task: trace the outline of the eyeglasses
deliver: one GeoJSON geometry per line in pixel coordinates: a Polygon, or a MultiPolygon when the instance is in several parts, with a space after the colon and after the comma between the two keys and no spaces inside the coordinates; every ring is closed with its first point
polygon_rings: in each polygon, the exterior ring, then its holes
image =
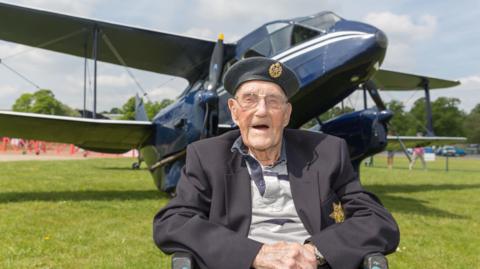
{"type": "Polygon", "coordinates": [[[239,95],[234,98],[239,104],[243,109],[252,109],[258,106],[259,103],[262,98],[262,96],[265,101],[265,103],[268,109],[279,109],[283,107],[286,103],[288,101],[282,96],[273,94],[267,95],[260,95],[256,93],[244,93],[239,95]]]}

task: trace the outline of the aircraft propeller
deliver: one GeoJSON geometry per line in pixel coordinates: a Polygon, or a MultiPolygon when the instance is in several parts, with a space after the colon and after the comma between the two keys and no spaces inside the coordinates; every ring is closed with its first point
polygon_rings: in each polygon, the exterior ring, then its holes
{"type": "Polygon", "coordinates": [[[224,50],[224,46],[223,42],[224,38],[223,34],[219,34],[218,39],[213,51],[210,63],[208,81],[205,82],[205,90],[202,95],[202,98],[205,105],[205,112],[203,128],[201,138],[205,138],[216,134],[218,126],[218,99],[217,88],[220,83],[223,66],[224,50]]]}

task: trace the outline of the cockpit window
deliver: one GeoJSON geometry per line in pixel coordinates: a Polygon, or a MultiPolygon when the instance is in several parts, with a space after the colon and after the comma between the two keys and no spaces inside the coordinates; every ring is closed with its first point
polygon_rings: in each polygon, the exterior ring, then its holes
{"type": "Polygon", "coordinates": [[[304,27],[300,25],[295,25],[292,34],[291,44],[292,46],[307,40],[311,39],[316,36],[320,34],[318,31],[304,27]]]}
{"type": "Polygon", "coordinates": [[[267,32],[270,34],[290,25],[289,23],[285,22],[277,22],[275,23],[271,23],[267,25],[266,26],[267,32]]]}
{"type": "Polygon", "coordinates": [[[249,50],[245,53],[244,57],[258,56],[261,55],[269,57],[277,54],[288,49],[293,46],[303,42],[312,38],[316,36],[320,35],[320,32],[310,28],[297,24],[275,23],[273,28],[269,28],[270,25],[267,25],[267,29],[271,34],[261,41],[255,45],[249,50]],[[279,29],[271,33],[270,30],[275,28],[279,29]]]}
{"type": "Polygon", "coordinates": [[[301,24],[304,24],[315,28],[322,32],[326,32],[337,22],[341,20],[342,19],[333,13],[329,12],[324,12],[310,17],[302,21],[301,20],[301,24]]]}

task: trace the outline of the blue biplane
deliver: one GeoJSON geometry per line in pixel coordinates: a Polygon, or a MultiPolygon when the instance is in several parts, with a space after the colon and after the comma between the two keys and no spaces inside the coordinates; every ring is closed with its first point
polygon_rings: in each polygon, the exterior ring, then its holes
{"type": "MultiPolygon", "coordinates": [[[[255,56],[265,56],[279,61],[290,67],[300,79],[301,89],[291,100],[293,112],[289,128],[298,128],[331,108],[358,89],[369,92],[376,105],[376,109],[367,109],[346,114],[331,120],[321,123],[321,131],[344,138],[348,143],[353,163],[357,169],[361,160],[385,149],[388,140],[387,125],[392,113],[386,110],[377,90],[400,90],[424,88],[428,98],[429,89],[452,87],[460,82],[389,71],[380,69],[388,44],[386,35],[380,30],[368,24],[344,19],[331,12],[323,12],[310,16],[274,21],[261,26],[234,43],[224,43],[222,36],[216,41],[212,41],[143,29],[8,4],[0,3],[0,39],[81,57],[130,67],[185,78],[190,83],[174,103],[159,112],[152,121],[148,121],[141,100],[137,100],[137,121],[122,121],[95,119],[96,110],[94,106],[93,119],[53,116],[12,112],[0,112],[0,136],[7,136],[58,142],[71,143],[85,149],[100,152],[119,153],[138,148],[159,190],[173,192],[185,160],[185,148],[189,143],[236,128],[230,117],[226,103],[231,96],[222,88],[222,74],[234,63],[240,59],[255,56]],[[101,54],[97,50],[98,46],[102,47],[101,54]]],[[[413,143],[427,144],[435,141],[456,142],[458,138],[431,137],[426,140],[412,139],[413,143]]],[[[395,137],[389,139],[397,141],[395,137]]]]}

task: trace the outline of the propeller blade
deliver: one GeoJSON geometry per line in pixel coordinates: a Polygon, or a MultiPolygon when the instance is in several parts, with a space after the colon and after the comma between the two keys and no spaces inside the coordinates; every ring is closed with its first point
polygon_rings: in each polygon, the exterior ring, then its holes
{"type": "Polygon", "coordinates": [[[371,80],[369,80],[363,84],[363,86],[369,93],[372,99],[375,103],[377,107],[380,111],[385,110],[386,110],[386,107],[384,103],[379,94],[378,89],[377,91],[378,88],[375,83],[371,80]]]}
{"type": "Polygon", "coordinates": [[[137,93],[135,96],[135,120],[138,121],[149,121],[148,117],[146,113],[145,107],[143,101],[143,100],[137,93]]]}
{"type": "Polygon", "coordinates": [[[207,90],[216,90],[218,84],[219,84],[223,67],[224,46],[223,42],[224,38],[224,34],[219,34],[218,39],[213,51],[210,63],[209,74],[209,80],[207,86],[207,90]]]}

